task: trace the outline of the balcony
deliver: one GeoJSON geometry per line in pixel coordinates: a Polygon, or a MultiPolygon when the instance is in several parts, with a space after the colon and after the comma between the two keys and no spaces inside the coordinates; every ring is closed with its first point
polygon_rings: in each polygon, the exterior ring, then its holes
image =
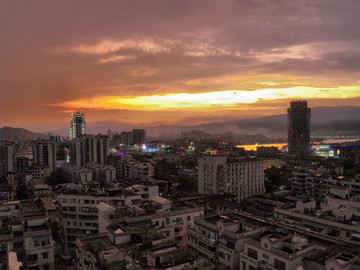
{"type": "Polygon", "coordinates": [[[192,229],[190,229],[189,231],[188,229],[188,234],[199,240],[200,240],[206,243],[206,244],[213,245],[217,244],[217,242],[215,239],[214,241],[199,233],[192,229]]]}
{"type": "Polygon", "coordinates": [[[233,254],[235,250],[228,247],[225,246],[227,245],[221,244],[219,246],[219,251],[224,253],[226,254],[233,255],[233,254]]]}
{"type": "Polygon", "coordinates": [[[41,235],[46,236],[51,235],[51,230],[49,225],[44,225],[46,226],[38,226],[26,227],[24,233],[24,237],[30,237],[41,234],[41,235]]]}
{"type": "Polygon", "coordinates": [[[38,258],[28,258],[27,261],[27,265],[32,266],[37,265],[39,261],[38,258]]]}
{"type": "Polygon", "coordinates": [[[264,262],[261,260],[257,260],[252,258],[248,256],[244,253],[241,253],[240,256],[240,260],[247,263],[248,264],[254,267],[255,268],[261,267],[264,266],[264,262]]]}
{"type": "Polygon", "coordinates": [[[200,252],[201,253],[205,255],[205,256],[209,258],[207,259],[213,258],[215,257],[216,251],[213,252],[204,247],[203,247],[198,244],[193,243],[189,242],[188,241],[188,245],[189,245],[200,252]]]}

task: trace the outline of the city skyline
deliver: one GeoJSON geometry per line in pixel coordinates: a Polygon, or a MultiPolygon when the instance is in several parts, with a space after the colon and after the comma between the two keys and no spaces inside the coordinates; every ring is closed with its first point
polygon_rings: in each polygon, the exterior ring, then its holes
{"type": "Polygon", "coordinates": [[[4,22],[0,28],[0,32],[4,41],[0,52],[1,62],[2,99],[0,110],[3,116],[0,125],[19,126],[38,131],[65,129],[68,125],[69,113],[79,110],[87,115],[87,123],[106,121],[143,126],[151,126],[164,124],[193,125],[206,122],[229,120],[285,113],[291,99],[308,99],[309,107],[326,106],[358,106],[360,99],[360,84],[358,78],[360,52],[358,48],[360,29],[358,29],[360,5],[354,1],[318,1],[290,1],[269,2],[249,1],[238,3],[230,1],[225,4],[217,1],[183,1],[176,3],[157,1],[84,2],[68,3],[37,1],[29,3],[3,1],[0,5],[0,12],[4,22]]]}

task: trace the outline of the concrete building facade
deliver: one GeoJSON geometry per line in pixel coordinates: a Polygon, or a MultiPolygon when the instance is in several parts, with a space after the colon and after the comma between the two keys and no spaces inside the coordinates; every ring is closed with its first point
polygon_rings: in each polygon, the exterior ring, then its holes
{"type": "Polygon", "coordinates": [[[198,192],[205,195],[222,194],[233,194],[238,202],[242,201],[245,198],[265,193],[264,182],[264,162],[261,160],[252,159],[248,160],[232,160],[225,156],[205,156],[198,159],[198,192]]]}

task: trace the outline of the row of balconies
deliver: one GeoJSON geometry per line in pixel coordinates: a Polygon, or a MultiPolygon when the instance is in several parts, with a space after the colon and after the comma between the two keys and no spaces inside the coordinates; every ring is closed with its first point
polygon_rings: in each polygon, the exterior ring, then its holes
{"type": "Polygon", "coordinates": [[[200,245],[189,242],[188,241],[188,245],[192,246],[192,247],[208,257],[210,260],[210,258],[213,259],[215,257],[216,253],[215,251],[213,252],[204,247],[200,246],[200,245]]]}
{"type": "Polygon", "coordinates": [[[189,229],[188,232],[189,235],[210,245],[214,245],[217,244],[217,240],[214,241],[198,232],[193,229],[189,229]]]}

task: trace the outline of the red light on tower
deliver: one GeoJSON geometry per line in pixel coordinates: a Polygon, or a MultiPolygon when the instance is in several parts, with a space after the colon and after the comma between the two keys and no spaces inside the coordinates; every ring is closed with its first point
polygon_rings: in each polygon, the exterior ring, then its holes
{"type": "Polygon", "coordinates": [[[29,135],[30,134],[26,133],[26,137],[29,137],[29,135]]]}

